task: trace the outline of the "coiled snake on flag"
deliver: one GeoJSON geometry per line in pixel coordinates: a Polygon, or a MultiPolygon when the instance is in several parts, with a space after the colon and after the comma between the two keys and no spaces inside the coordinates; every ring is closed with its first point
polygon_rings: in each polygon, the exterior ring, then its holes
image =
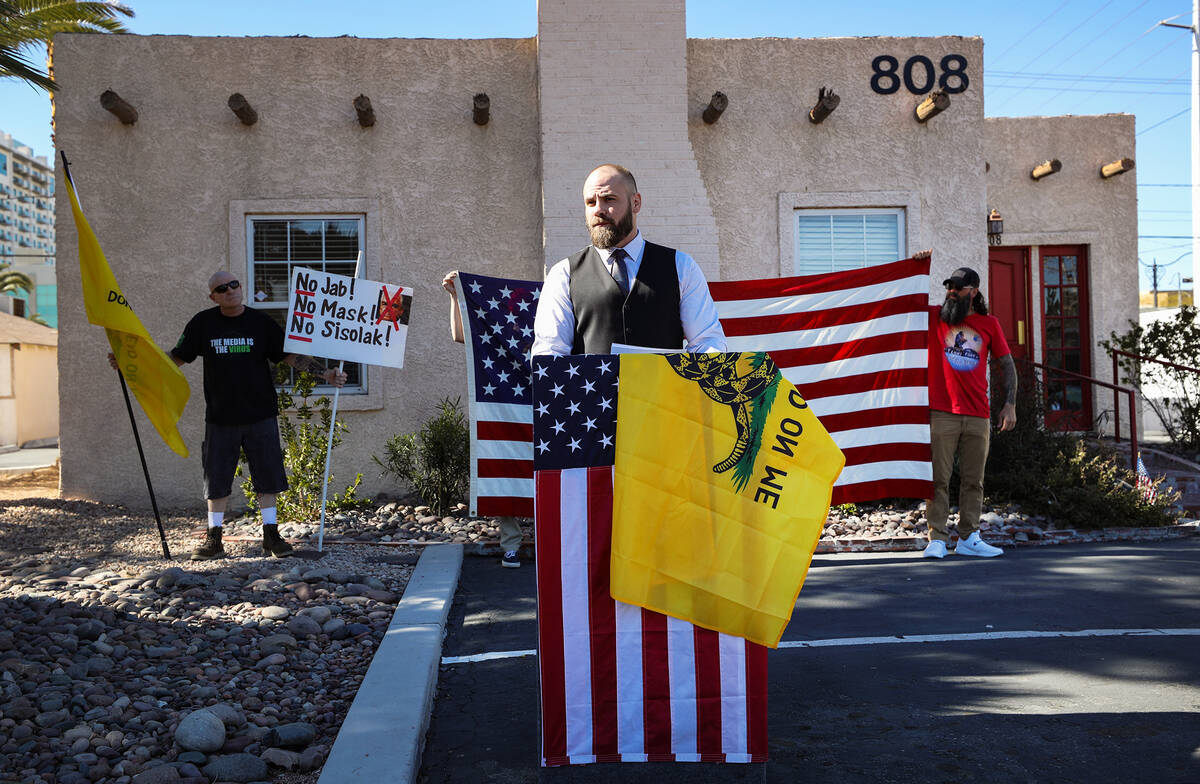
{"type": "Polygon", "coordinates": [[[734,467],[749,448],[752,438],[750,404],[769,387],[779,370],[769,356],[762,354],[762,362],[748,373],[738,375],[737,363],[741,355],[736,353],[679,353],[665,356],[675,373],[683,378],[697,382],[702,390],[710,399],[732,407],[736,429],[736,442],[730,455],[712,467],[715,473],[723,473],[734,467]]]}

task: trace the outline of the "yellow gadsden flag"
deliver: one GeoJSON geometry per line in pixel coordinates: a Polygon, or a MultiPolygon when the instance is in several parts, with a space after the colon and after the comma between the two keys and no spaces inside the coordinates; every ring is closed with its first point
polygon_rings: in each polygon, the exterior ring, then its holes
{"type": "Polygon", "coordinates": [[[67,188],[77,233],[83,295],[89,323],[105,327],[110,345],[125,379],[145,413],[167,445],[178,454],[185,457],[189,454],[176,425],[190,396],[190,387],[178,366],[154,343],[126,300],[106,260],[97,238],[83,214],[69,170],[65,168],[67,188]]]}
{"type": "Polygon", "coordinates": [[[612,598],[775,648],[790,617],[827,515],[832,487],[846,459],[794,387],[765,353],[725,354],[621,355],[618,394],[611,569],[612,598]]]}

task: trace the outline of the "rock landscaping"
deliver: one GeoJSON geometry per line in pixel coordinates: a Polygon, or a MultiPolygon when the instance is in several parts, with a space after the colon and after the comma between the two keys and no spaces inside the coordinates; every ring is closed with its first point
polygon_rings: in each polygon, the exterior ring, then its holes
{"type": "Polygon", "coordinates": [[[0,504],[0,782],[31,784],[135,784],[279,781],[314,782],[418,558],[416,549],[339,545],[320,558],[267,559],[250,543],[227,543],[228,558],[201,563],[184,560],[198,539],[196,518],[170,517],[164,520],[174,561],[163,560],[153,517],[91,502],[26,499],[0,504]]]}

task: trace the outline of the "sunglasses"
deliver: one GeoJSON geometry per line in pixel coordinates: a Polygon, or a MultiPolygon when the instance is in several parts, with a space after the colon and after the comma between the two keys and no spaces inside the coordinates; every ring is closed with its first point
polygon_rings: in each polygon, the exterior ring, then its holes
{"type": "Polygon", "coordinates": [[[235,290],[240,288],[240,282],[236,280],[233,280],[227,283],[218,285],[212,289],[212,293],[219,294],[223,294],[230,290],[235,290]]]}
{"type": "Polygon", "coordinates": [[[947,291],[959,291],[965,289],[970,289],[975,287],[964,285],[946,284],[945,287],[947,291]]]}

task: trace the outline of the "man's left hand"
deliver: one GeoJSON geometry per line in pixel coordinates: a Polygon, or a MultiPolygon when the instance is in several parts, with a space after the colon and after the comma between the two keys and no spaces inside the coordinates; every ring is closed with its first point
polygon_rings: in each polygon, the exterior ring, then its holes
{"type": "Polygon", "coordinates": [[[999,431],[1002,432],[1015,429],[1016,421],[1016,411],[1015,404],[1007,403],[1001,408],[1000,415],[999,431]]]}

